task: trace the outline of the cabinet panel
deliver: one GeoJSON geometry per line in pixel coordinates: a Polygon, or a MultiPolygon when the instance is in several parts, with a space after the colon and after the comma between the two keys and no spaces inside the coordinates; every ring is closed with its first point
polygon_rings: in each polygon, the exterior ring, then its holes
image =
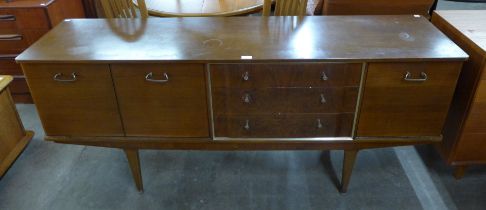
{"type": "Polygon", "coordinates": [[[64,135],[75,136],[123,136],[123,132],[111,76],[109,66],[107,65],[71,64],[23,64],[23,68],[33,97],[45,130],[47,135],[52,136],[60,136],[64,135]],[[62,81],[56,81],[54,78],[62,81]]]}
{"type": "Polygon", "coordinates": [[[212,88],[247,88],[270,87],[307,87],[354,86],[358,86],[360,81],[362,64],[358,63],[284,63],[280,64],[210,64],[212,84],[212,88]]]}
{"type": "Polygon", "coordinates": [[[353,117],[353,113],[344,113],[340,114],[294,114],[252,115],[218,115],[215,119],[215,137],[242,138],[301,138],[324,137],[347,137],[351,136],[353,117]]]}
{"type": "Polygon", "coordinates": [[[441,135],[443,124],[448,111],[462,63],[460,62],[454,62],[434,63],[425,62],[421,63],[373,63],[369,64],[366,82],[358,124],[358,136],[437,136],[441,135]],[[405,79],[408,71],[409,77],[405,79]],[[419,81],[422,79],[426,81],[419,81]]]}
{"type": "Polygon", "coordinates": [[[200,64],[117,64],[112,66],[112,71],[120,108],[127,136],[150,136],[173,137],[209,137],[208,113],[204,65],[200,64]]]}

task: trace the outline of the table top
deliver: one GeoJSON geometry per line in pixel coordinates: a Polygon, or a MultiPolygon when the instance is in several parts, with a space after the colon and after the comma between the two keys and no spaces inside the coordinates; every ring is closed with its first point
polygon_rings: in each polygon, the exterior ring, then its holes
{"type": "Polygon", "coordinates": [[[442,19],[451,26],[458,31],[460,35],[474,43],[478,49],[479,49],[484,53],[486,53],[486,10],[444,10],[442,11],[435,11],[434,16],[442,19]]]}
{"type": "Polygon", "coordinates": [[[75,62],[79,63],[138,62],[185,62],[189,63],[228,62],[250,62],[307,61],[387,61],[464,60],[469,56],[430,23],[426,18],[409,15],[400,16],[314,16],[296,17],[288,16],[274,17],[226,17],[172,18],[126,19],[77,19],[65,21],[56,27],[16,58],[17,62],[75,62]]]}
{"type": "Polygon", "coordinates": [[[186,17],[195,16],[232,16],[256,12],[262,9],[263,4],[263,0],[145,0],[148,11],[149,9],[149,14],[156,16],[186,17]]]}
{"type": "Polygon", "coordinates": [[[0,75],[0,92],[4,90],[13,79],[12,76],[0,75]]]}
{"type": "Polygon", "coordinates": [[[18,8],[25,7],[23,8],[34,7],[43,7],[47,6],[55,1],[56,0],[13,0],[10,2],[5,2],[4,0],[0,0],[0,8],[18,8]]]}

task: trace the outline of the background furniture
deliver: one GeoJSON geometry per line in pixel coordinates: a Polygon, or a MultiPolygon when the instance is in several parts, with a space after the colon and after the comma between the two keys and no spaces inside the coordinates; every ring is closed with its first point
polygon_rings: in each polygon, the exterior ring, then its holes
{"type": "Polygon", "coordinates": [[[438,146],[441,153],[448,163],[457,166],[455,175],[458,179],[463,176],[467,165],[475,164],[486,164],[486,52],[486,11],[482,10],[469,10],[465,11],[435,11],[432,17],[432,22],[471,56],[464,66],[458,84],[451,109],[444,131],[444,140],[442,144],[438,146]]]}
{"type": "Polygon", "coordinates": [[[53,27],[66,18],[77,18],[84,17],[83,5],[80,0],[32,0],[26,1],[18,0],[14,0],[8,3],[0,0],[0,74],[14,75],[14,80],[10,87],[15,102],[31,103],[32,101],[25,79],[21,70],[20,66],[15,63],[14,58],[41,37],[53,27]]]}
{"type": "MultiPolygon", "coordinates": [[[[123,21],[144,24],[143,33],[136,35],[116,32],[109,26],[118,20],[95,19],[75,20],[62,23],[44,38],[17,57],[25,73],[48,140],[62,143],[121,148],[127,155],[138,189],[143,189],[138,153],[138,149],[255,150],[346,150],[340,190],[346,191],[358,151],[363,149],[437,142],[442,139],[442,130],[463,61],[468,57],[465,53],[424,18],[408,16],[314,16],[298,17],[284,16],[269,18],[261,17],[195,18],[148,18],[146,22],[130,19],[123,21]],[[160,33],[160,28],[170,28],[172,33],[160,33]],[[73,37],[64,34],[77,34],[82,32],[83,36],[73,37]],[[289,28],[295,29],[287,34],[289,28]]],[[[131,27],[121,27],[120,30],[133,31],[131,27]]]]}
{"type": "Polygon", "coordinates": [[[394,1],[386,0],[324,0],[322,10],[322,15],[388,15],[411,14],[418,14],[427,17],[431,16],[429,12],[435,1],[433,0],[392,0],[394,1]]]}
{"type": "Polygon", "coordinates": [[[10,93],[8,86],[13,79],[11,76],[4,76],[0,75],[0,145],[0,177],[4,175],[4,174],[10,166],[15,160],[30,141],[33,136],[33,131],[25,131],[18,114],[10,93]]]}
{"type": "MultiPolygon", "coordinates": [[[[275,6],[274,15],[277,16],[302,16],[306,15],[307,4],[307,0],[276,0],[275,2],[275,6]]],[[[272,0],[264,0],[263,11],[263,16],[269,16],[271,12],[272,0]]]]}
{"type": "Polygon", "coordinates": [[[147,8],[145,4],[145,0],[136,0],[138,8],[136,6],[133,0],[101,0],[101,4],[103,8],[104,13],[104,17],[109,18],[135,18],[139,16],[143,18],[148,18],[148,13],[147,8]]]}
{"type": "Polygon", "coordinates": [[[227,0],[166,0],[162,1],[158,0],[146,0],[146,4],[150,15],[165,17],[180,17],[203,16],[229,16],[244,15],[259,12],[262,8],[263,4],[263,0],[241,0],[237,1],[227,0]]]}

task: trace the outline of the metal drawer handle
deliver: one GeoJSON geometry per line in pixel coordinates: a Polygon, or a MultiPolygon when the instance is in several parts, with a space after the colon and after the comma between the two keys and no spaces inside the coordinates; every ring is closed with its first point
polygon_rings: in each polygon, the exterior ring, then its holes
{"type": "Polygon", "coordinates": [[[329,79],[325,72],[323,72],[325,71],[321,72],[321,80],[323,81],[327,81],[329,79]]]}
{"type": "Polygon", "coordinates": [[[247,72],[243,73],[242,78],[244,81],[248,81],[249,79],[249,74],[250,73],[247,72]]]}
{"type": "Polygon", "coordinates": [[[60,82],[75,82],[77,80],[77,76],[75,72],[74,71],[71,75],[71,79],[61,79],[64,75],[61,73],[57,73],[53,76],[53,80],[60,82]]]}
{"type": "Polygon", "coordinates": [[[406,81],[413,82],[425,82],[428,78],[427,74],[425,72],[421,72],[420,74],[420,78],[416,79],[412,78],[412,74],[411,73],[407,71],[404,77],[405,82],[406,81]]]}
{"type": "Polygon", "coordinates": [[[167,73],[163,73],[163,78],[165,78],[160,80],[154,79],[153,78],[153,72],[148,73],[145,77],[145,80],[149,82],[160,83],[165,83],[169,81],[169,78],[167,73]]]}
{"type": "Polygon", "coordinates": [[[323,93],[322,95],[321,93],[320,97],[321,99],[320,100],[321,104],[325,104],[327,101],[323,93]]]}
{"type": "Polygon", "coordinates": [[[246,120],[246,122],[244,126],[244,129],[248,131],[250,130],[249,120],[246,120]]]}
{"type": "Polygon", "coordinates": [[[250,104],[251,102],[251,98],[250,94],[246,93],[243,97],[244,104],[245,103],[250,104]]]}
{"type": "Polygon", "coordinates": [[[0,35],[0,41],[7,41],[22,40],[23,36],[19,34],[7,34],[5,35],[0,35]]]}
{"type": "Polygon", "coordinates": [[[317,127],[316,125],[317,129],[321,129],[323,126],[323,124],[322,124],[320,119],[317,119],[317,127]]]}
{"type": "Polygon", "coordinates": [[[0,21],[15,21],[16,19],[14,15],[0,15],[0,21]]]}

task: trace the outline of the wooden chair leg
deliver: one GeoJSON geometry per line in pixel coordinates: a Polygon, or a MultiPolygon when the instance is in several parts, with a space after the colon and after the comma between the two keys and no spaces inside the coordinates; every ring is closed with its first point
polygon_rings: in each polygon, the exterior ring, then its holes
{"type": "Polygon", "coordinates": [[[463,165],[459,166],[456,166],[454,171],[454,175],[455,179],[460,179],[464,177],[462,176],[464,176],[467,169],[467,166],[463,165]]]}
{"type": "Polygon", "coordinates": [[[138,191],[143,192],[143,182],[141,172],[139,157],[138,149],[123,149],[126,156],[128,160],[132,175],[136,185],[138,191]]]}
{"type": "Polygon", "coordinates": [[[345,150],[344,152],[344,156],[343,167],[340,192],[342,193],[346,193],[349,183],[354,165],[355,161],[357,156],[358,150],[345,150]]]}

